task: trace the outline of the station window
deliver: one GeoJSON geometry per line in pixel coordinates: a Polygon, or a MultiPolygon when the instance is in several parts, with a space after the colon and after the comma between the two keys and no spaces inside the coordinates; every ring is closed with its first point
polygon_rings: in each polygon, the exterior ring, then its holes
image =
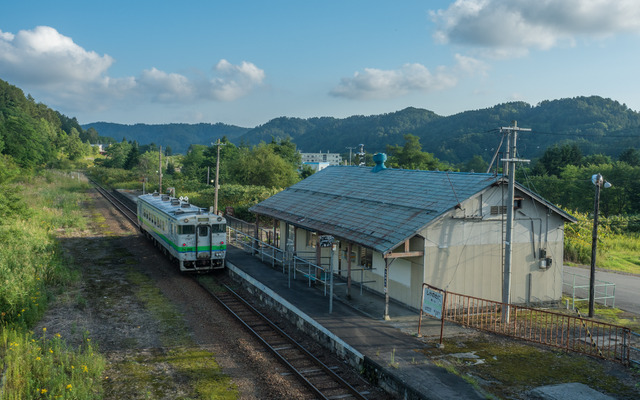
{"type": "Polygon", "coordinates": [[[363,267],[366,268],[371,269],[372,267],[373,252],[372,249],[360,246],[359,260],[359,264],[363,267]]]}
{"type": "Polygon", "coordinates": [[[317,235],[315,232],[307,231],[306,230],[306,234],[307,244],[306,242],[307,247],[310,247],[315,248],[316,246],[317,239],[317,235]]]}

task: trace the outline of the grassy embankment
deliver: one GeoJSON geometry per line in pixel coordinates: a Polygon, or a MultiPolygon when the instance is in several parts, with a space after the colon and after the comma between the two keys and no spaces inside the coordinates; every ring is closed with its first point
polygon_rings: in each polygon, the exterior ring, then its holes
{"type": "MultiPolygon", "coordinates": [[[[613,216],[608,218],[603,217],[599,219],[596,266],[603,269],[640,275],[640,234],[637,230],[638,217],[613,216]]],[[[569,265],[575,264],[589,265],[591,261],[593,222],[593,217],[585,213],[571,212],[579,221],[574,224],[565,224],[565,262],[569,265]]]]}
{"type": "Polygon", "coordinates": [[[77,274],[62,256],[54,235],[57,229],[81,229],[86,225],[78,207],[86,189],[86,185],[61,174],[48,172],[41,176],[25,178],[19,185],[4,185],[0,197],[0,243],[0,283],[0,357],[2,361],[3,373],[0,389],[0,399],[101,399],[101,377],[105,364],[104,358],[95,352],[87,331],[81,346],[71,347],[59,333],[47,331],[45,326],[39,333],[30,330],[42,316],[55,292],[77,279],[77,274]]]}

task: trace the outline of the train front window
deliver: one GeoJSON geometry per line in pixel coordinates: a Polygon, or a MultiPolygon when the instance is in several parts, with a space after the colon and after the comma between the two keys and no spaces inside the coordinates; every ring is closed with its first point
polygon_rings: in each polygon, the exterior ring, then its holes
{"type": "Polygon", "coordinates": [[[212,232],[213,233],[225,233],[226,231],[226,224],[214,224],[211,226],[212,232]]]}
{"type": "Polygon", "coordinates": [[[195,226],[193,225],[180,225],[178,228],[178,234],[183,235],[190,234],[194,234],[195,232],[195,226]]]}
{"type": "Polygon", "coordinates": [[[199,225],[198,228],[198,234],[201,238],[202,237],[208,236],[209,230],[209,226],[207,225],[199,225]]]}

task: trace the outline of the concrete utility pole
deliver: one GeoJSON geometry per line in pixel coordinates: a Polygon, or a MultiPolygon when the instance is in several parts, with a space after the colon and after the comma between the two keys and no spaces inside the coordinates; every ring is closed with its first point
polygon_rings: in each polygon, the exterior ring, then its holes
{"type": "Polygon", "coordinates": [[[356,148],[357,147],[346,147],[346,149],[349,149],[349,164],[347,165],[351,166],[352,164],[352,150],[356,148]]]}
{"type": "Polygon", "coordinates": [[[219,180],[219,176],[220,154],[220,146],[224,145],[226,144],[221,143],[219,138],[216,143],[211,145],[213,145],[217,146],[216,170],[215,181],[214,209],[216,214],[218,214],[218,196],[219,180]]]}
{"type": "Polygon", "coordinates": [[[162,191],[162,146],[159,146],[159,167],[158,171],[159,177],[159,189],[158,191],[161,195],[162,191]]]}
{"type": "Polygon", "coordinates": [[[503,276],[503,289],[502,302],[508,305],[503,308],[502,314],[503,322],[509,323],[510,312],[508,304],[511,302],[511,280],[512,258],[513,224],[515,175],[516,162],[529,162],[529,160],[520,159],[516,158],[516,151],[517,135],[518,131],[531,131],[531,129],[526,129],[517,127],[517,121],[513,121],[513,126],[507,127],[502,127],[500,131],[506,131],[509,137],[508,143],[511,147],[507,153],[507,158],[502,160],[505,164],[505,169],[508,169],[508,188],[507,211],[507,219],[505,243],[504,271],[503,276]]]}

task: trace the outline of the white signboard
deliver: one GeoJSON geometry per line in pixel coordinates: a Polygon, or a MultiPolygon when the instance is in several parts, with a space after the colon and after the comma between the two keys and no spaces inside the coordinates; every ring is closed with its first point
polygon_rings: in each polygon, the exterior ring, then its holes
{"type": "Polygon", "coordinates": [[[426,314],[431,316],[437,319],[442,319],[443,301],[443,293],[439,291],[436,291],[425,286],[423,297],[422,311],[426,314]]]}

